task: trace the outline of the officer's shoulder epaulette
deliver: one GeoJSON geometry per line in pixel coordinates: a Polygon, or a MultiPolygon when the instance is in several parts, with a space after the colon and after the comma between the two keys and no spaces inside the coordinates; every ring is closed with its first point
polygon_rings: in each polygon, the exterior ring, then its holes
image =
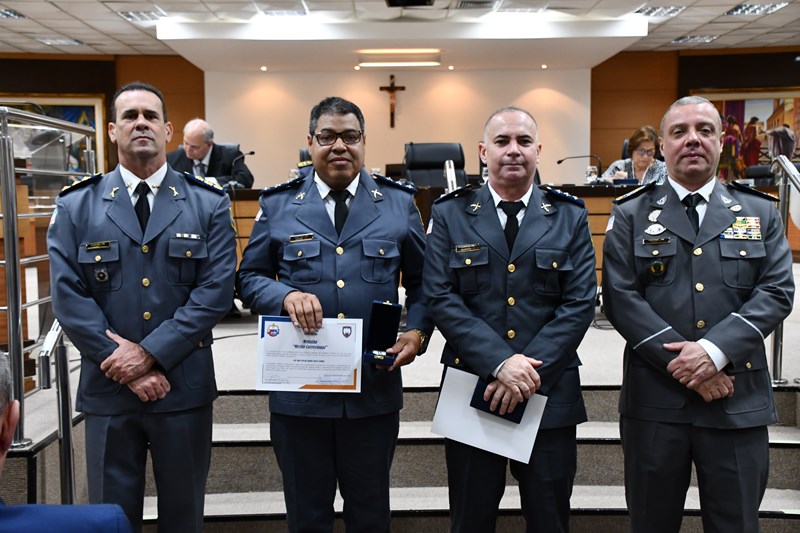
{"type": "Polygon", "coordinates": [[[417,191],[417,188],[410,183],[406,182],[400,182],[376,173],[377,174],[372,174],[373,179],[379,183],[388,185],[413,193],[417,191]]]}
{"type": "Polygon", "coordinates": [[[576,196],[561,190],[548,185],[540,185],[539,188],[547,193],[550,197],[567,201],[577,205],[581,207],[585,207],[584,201],[576,196]]]}
{"type": "Polygon", "coordinates": [[[775,202],[780,202],[779,197],[773,195],[756,189],[744,184],[733,181],[728,185],[733,189],[765,199],[775,202]]]}
{"type": "Polygon", "coordinates": [[[220,195],[224,195],[225,192],[221,186],[217,184],[211,182],[202,177],[195,175],[190,172],[184,172],[184,178],[191,184],[196,185],[201,187],[212,191],[220,195]]]}
{"type": "Polygon", "coordinates": [[[456,189],[434,200],[434,205],[450,199],[459,197],[464,195],[481,187],[474,184],[467,184],[466,186],[456,189]]]}
{"type": "Polygon", "coordinates": [[[304,181],[304,177],[300,176],[289,180],[283,183],[266,188],[262,189],[260,194],[263,196],[270,195],[275,193],[281,191],[297,187],[298,185],[304,181]]]}
{"type": "Polygon", "coordinates": [[[298,163],[296,167],[301,168],[309,166],[313,164],[313,161],[309,160],[305,160],[298,163]]]}
{"type": "Polygon", "coordinates": [[[99,173],[92,176],[85,176],[81,179],[74,182],[62,188],[58,196],[63,196],[75,190],[77,190],[91,184],[96,183],[101,179],[103,174],[99,173]]]}
{"type": "Polygon", "coordinates": [[[655,182],[651,182],[629,192],[614,199],[612,203],[620,204],[637,197],[656,186],[658,184],[655,182]]]}

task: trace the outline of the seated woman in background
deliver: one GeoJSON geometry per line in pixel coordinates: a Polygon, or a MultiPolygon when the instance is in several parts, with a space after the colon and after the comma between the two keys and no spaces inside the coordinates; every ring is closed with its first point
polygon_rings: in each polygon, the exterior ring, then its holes
{"type": "Polygon", "coordinates": [[[654,181],[661,184],[666,178],[667,174],[665,163],[656,159],[658,136],[655,130],[650,126],[644,126],[634,132],[628,142],[628,149],[631,154],[630,158],[618,160],[611,164],[603,174],[602,178],[613,179],[635,179],[644,185],[654,181]]]}

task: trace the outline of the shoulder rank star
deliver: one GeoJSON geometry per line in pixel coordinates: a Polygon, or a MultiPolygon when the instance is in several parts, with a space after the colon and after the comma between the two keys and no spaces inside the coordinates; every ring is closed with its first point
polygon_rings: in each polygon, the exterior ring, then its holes
{"type": "Polygon", "coordinates": [[[174,197],[180,195],[174,186],[169,186],[169,188],[172,192],[174,197]]]}
{"type": "Polygon", "coordinates": [[[373,194],[373,198],[377,198],[379,196],[383,196],[379,189],[376,188],[371,191],[369,191],[373,194]]]}
{"type": "Polygon", "coordinates": [[[474,203],[469,206],[471,207],[473,212],[474,212],[481,208],[481,204],[479,203],[474,203]]]}
{"type": "Polygon", "coordinates": [[[552,204],[542,203],[540,207],[540,208],[549,213],[549,208],[553,206],[551,205],[552,204]]]}

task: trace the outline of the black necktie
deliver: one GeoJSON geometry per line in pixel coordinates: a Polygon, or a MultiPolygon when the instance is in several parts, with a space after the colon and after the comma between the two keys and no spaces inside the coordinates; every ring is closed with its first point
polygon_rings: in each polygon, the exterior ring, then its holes
{"type": "Polygon", "coordinates": [[[135,207],[136,214],[138,219],[143,233],[144,233],[150,214],[150,205],[147,196],[150,191],[150,189],[147,183],[142,180],[136,188],[136,193],[139,195],[135,207]]]}
{"type": "Polygon", "coordinates": [[[334,223],[337,233],[337,234],[341,234],[342,229],[346,220],[348,213],[348,208],[346,201],[350,195],[349,191],[345,190],[332,190],[328,193],[335,200],[334,223]]]}
{"type": "Polygon", "coordinates": [[[196,175],[201,177],[205,177],[206,173],[205,164],[201,162],[197,162],[195,165],[195,173],[196,175]]]}
{"type": "Polygon", "coordinates": [[[691,193],[683,198],[682,202],[686,207],[686,211],[695,233],[697,233],[699,229],[699,215],[695,207],[705,201],[701,195],[697,193],[691,193]]]}
{"type": "Polygon", "coordinates": [[[504,231],[509,251],[513,248],[513,245],[518,232],[519,227],[517,217],[518,214],[525,205],[520,201],[515,202],[499,201],[499,207],[505,212],[507,219],[504,231]]]}

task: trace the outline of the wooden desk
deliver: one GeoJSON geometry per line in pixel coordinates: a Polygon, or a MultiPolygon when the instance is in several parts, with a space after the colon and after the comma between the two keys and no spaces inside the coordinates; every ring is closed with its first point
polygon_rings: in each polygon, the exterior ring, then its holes
{"type": "MultiPolygon", "coordinates": [[[[585,203],[589,212],[588,219],[597,261],[596,270],[598,285],[601,280],[601,274],[605,231],[611,211],[613,199],[635,189],[636,185],[614,186],[561,185],[557,188],[581,198],[585,203]]],[[[235,196],[229,191],[233,200],[233,215],[237,230],[237,251],[241,260],[241,254],[249,239],[253,226],[255,216],[258,210],[259,190],[240,190],[235,192],[235,196]]],[[[422,217],[423,223],[426,228],[430,218],[432,204],[444,191],[440,188],[420,188],[414,197],[422,217]]],[[[789,241],[795,261],[800,261],[800,229],[789,222],[789,241]]],[[[773,194],[777,194],[776,187],[759,188],[773,194]]]]}

